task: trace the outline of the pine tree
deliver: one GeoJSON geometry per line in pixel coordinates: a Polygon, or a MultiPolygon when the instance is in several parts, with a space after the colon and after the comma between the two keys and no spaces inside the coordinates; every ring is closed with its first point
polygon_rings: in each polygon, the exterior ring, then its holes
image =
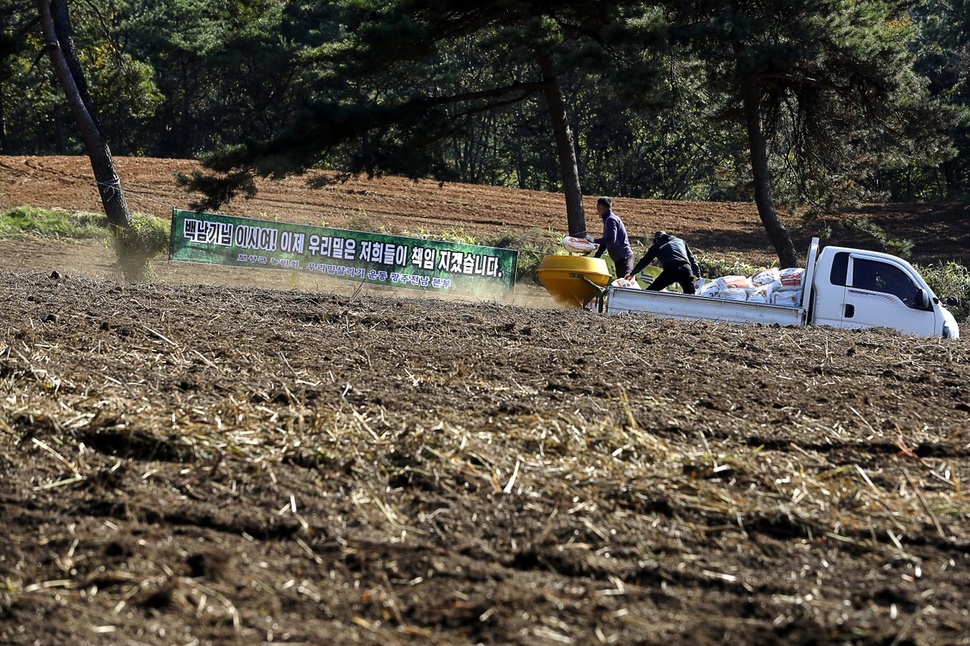
{"type": "Polygon", "coordinates": [[[621,86],[630,97],[652,80],[638,64],[647,39],[630,35],[649,33],[654,26],[649,20],[633,21],[623,12],[627,6],[640,8],[640,2],[513,2],[469,4],[455,0],[402,0],[378,3],[347,3],[343,41],[321,47],[320,65],[330,67],[330,75],[322,75],[316,97],[280,137],[221,155],[212,161],[212,169],[230,171],[224,182],[196,176],[194,186],[207,185],[219,200],[252,189],[253,173],[271,174],[300,172],[347,142],[357,141],[357,149],[344,161],[348,172],[392,172],[415,176],[447,178],[447,171],[430,151],[440,142],[458,134],[468,115],[503,109],[536,96],[544,97],[558,157],[570,234],[580,235],[586,232],[575,140],[561,93],[560,73],[582,69],[607,81],[623,77],[621,86]],[[492,66],[485,82],[443,92],[458,60],[450,56],[456,43],[483,53],[492,66]],[[507,73],[531,69],[529,78],[507,73]],[[625,61],[625,74],[619,74],[618,61],[625,61]]]}
{"type": "Polygon", "coordinates": [[[67,0],[37,0],[37,5],[48,54],[78,125],[90,158],[98,190],[107,219],[113,230],[131,225],[131,216],[113,158],[88,90],[73,41],[72,28],[67,0]]]}
{"type": "Polygon", "coordinates": [[[793,198],[807,200],[823,208],[860,192],[874,168],[917,158],[939,159],[948,154],[944,133],[953,123],[947,110],[929,96],[914,70],[906,45],[912,34],[905,1],[871,0],[849,3],[838,0],[708,0],[689,4],[672,4],[668,13],[674,42],[709,62],[709,78],[739,106],[736,118],[746,126],[755,199],[761,219],[783,265],[793,265],[796,259],[790,235],[777,216],[772,192],[780,177],[771,177],[772,163],[790,174],[793,198]]]}

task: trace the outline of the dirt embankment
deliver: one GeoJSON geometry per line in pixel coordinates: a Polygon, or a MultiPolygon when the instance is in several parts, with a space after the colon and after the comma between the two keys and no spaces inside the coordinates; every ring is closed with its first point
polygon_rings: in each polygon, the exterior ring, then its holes
{"type": "MultiPolygon", "coordinates": [[[[230,214],[344,228],[419,233],[459,229],[479,238],[492,240],[508,232],[537,229],[561,235],[565,233],[565,204],[560,194],[396,178],[358,179],[313,189],[307,183],[322,174],[315,173],[278,181],[260,180],[257,198],[236,200],[223,208],[230,214]]],[[[686,237],[696,249],[725,258],[741,257],[751,263],[770,262],[775,256],[752,203],[706,203],[628,199],[618,196],[614,203],[633,237],[643,241],[659,228],[686,237]]],[[[913,241],[912,260],[922,264],[937,264],[951,261],[970,266],[970,204],[964,202],[868,206],[860,211],[858,219],[881,227],[891,239],[913,241]]],[[[0,209],[23,205],[101,211],[88,159],[84,157],[7,157],[0,157],[0,209]]],[[[116,162],[132,209],[167,218],[172,207],[189,208],[193,199],[176,186],[174,173],[188,173],[200,167],[192,160],[118,158],[116,162]]],[[[800,252],[814,234],[827,242],[875,248],[876,241],[855,229],[846,229],[829,218],[807,224],[785,217],[800,252]]],[[[598,232],[593,195],[586,198],[588,230],[598,232]]]]}

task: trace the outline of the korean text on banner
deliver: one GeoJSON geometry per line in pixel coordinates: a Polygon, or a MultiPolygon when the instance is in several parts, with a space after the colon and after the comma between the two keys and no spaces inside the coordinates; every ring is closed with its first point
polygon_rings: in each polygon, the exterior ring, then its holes
{"type": "Polygon", "coordinates": [[[514,289],[518,252],[514,250],[451,242],[320,227],[180,210],[173,210],[169,260],[243,267],[284,269],[384,285],[468,295],[511,293],[514,289]]]}

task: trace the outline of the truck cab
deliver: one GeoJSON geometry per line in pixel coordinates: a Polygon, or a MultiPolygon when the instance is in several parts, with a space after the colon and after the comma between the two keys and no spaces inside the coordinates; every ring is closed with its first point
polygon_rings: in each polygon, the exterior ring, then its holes
{"type": "Polygon", "coordinates": [[[910,335],[958,338],[959,329],[953,316],[942,304],[917,271],[905,260],[883,253],[838,247],[826,247],[821,252],[818,260],[812,296],[811,317],[814,324],[850,328],[889,327],[910,335]]]}

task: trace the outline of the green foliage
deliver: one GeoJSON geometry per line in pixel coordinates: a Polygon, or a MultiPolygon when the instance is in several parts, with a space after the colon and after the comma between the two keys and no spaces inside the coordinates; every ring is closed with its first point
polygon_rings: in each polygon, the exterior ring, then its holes
{"type": "Polygon", "coordinates": [[[107,239],[109,232],[104,214],[73,212],[57,209],[45,209],[34,207],[22,206],[0,213],[0,238],[14,238],[26,236],[36,236],[58,238],[74,238],[107,239]]]}
{"type": "Polygon", "coordinates": [[[735,259],[730,261],[709,256],[702,254],[698,254],[697,258],[698,266],[701,271],[702,276],[706,278],[715,278],[725,276],[751,276],[759,269],[739,259],[735,259]]]}
{"type": "Polygon", "coordinates": [[[134,281],[148,280],[154,277],[151,260],[168,249],[170,237],[170,220],[147,215],[133,214],[131,226],[118,229],[115,233],[114,243],[117,256],[117,265],[121,270],[126,279],[134,281]]]}
{"type": "Polygon", "coordinates": [[[36,8],[30,4],[29,11],[7,0],[0,0],[0,14],[6,18],[0,22],[0,103],[2,103],[3,125],[0,132],[0,154],[32,154],[49,151],[56,143],[53,135],[57,132],[58,118],[63,116],[63,99],[49,66],[36,63],[42,49],[41,31],[33,26],[37,18],[36,8]]]}
{"type": "MultiPolygon", "coordinates": [[[[536,63],[537,52],[552,55],[576,145],[583,192],[674,199],[750,199],[750,163],[735,83],[737,61],[758,69],[775,199],[814,213],[870,197],[914,198],[967,195],[970,190],[970,76],[967,72],[967,0],[903,3],[893,0],[730,3],[724,0],[643,4],[624,0],[470,4],[453,0],[341,0],[329,3],[296,3],[267,0],[157,0],[71,3],[77,49],[113,153],[192,158],[224,150],[220,182],[192,182],[222,198],[249,191],[254,172],[233,172],[255,163],[255,176],[286,174],[317,167],[559,191],[563,185],[536,63]]],[[[0,0],[0,99],[5,127],[0,142],[3,154],[81,153],[84,149],[44,56],[33,2],[0,0]]]]}
{"type": "Polygon", "coordinates": [[[599,104],[604,92],[614,92],[637,104],[652,103],[646,95],[659,74],[649,55],[660,41],[660,12],[631,4],[625,15],[617,4],[606,3],[591,12],[588,2],[578,0],[547,6],[540,3],[486,3],[471,11],[466,2],[403,0],[385,3],[346,3],[345,29],[330,43],[338,46],[316,48],[319,65],[331,67],[332,75],[322,74],[319,91],[272,139],[248,148],[249,158],[235,160],[265,173],[280,160],[290,160],[289,173],[320,163],[353,173],[387,173],[436,179],[506,183],[529,188],[558,189],[564,172],[550,142],[548,107],[541,98],[552,82],[539,73],[537,60],[552,60],[563,81],[570,104],[599,104]]]}
{"type": "MultiPolygon", "coordinates": [[[[90,61],[85,66],[93,100],[98,109],[99,119],[110,126],[105,133],[111,142],[113,149],[122,153],[137,154],[146,151],[141,140],[144,126],[152,118],[164,99],[153,80],[154,70],[146,63],[132,59],[129,55],[123,53],[112,57],[104,56],[90,61]],[[133,124],[134,128],[127,127],[123,124],[133,124]]],[[[82,52],[91,58],[92,48],[82,52]]]]}
{"type": "Polygon", "coordinates": [[[869,235],[887,252],[902,258],[908,258],[911,254],[914,244],[912,240],[904,239],[895,239],[888,235],[884,229],[875,223],[868,219],[853,218],[848,221],[851,227],[863,232],[869,235]]]}
{"type": "Polygon", "coordinates": [[[916,33],[906,5],[895,0],[872,0],[856,3],[809,0],[793,4],[780,0],[746,3],[711,0],[695,3],[681,3],[669,16],[679,57],[694,56],[708,62],[703,69],[710,88],[724,105],[723,117],[738,121],[740,78],[755,79],[758,87],[759,119],[764,128],[774,199],[820,212],[831,212],[858,200],[870,199],[886,188],[879,181],[892,169],[940,164],[953,154],[948,138],[958,120],[954,109],[928,92],[925,81],[915,73],[909,48],[916,33]]]}
{"type": "Polygon", "coordinates": [[[118,267],[128,280],[145,280],[153,277],[151,260],[168,249],[170,234],[170,220],[147,215],[133,214],[131,227],[117,229],[113,237],[104,214],[46,209],[23,206],[0,213],[0,238],[14,238],[31,236],[72,239],[92,239],[106,242],[111,241],[116,251],[118,267]]]}
{"type": "Polygon", "coordinates": [[[894,238],[882,227],[868,218],[847,216],[839,219],[825,227],[826,235],[830,237],[833,229],[850,234],[859,232],[868,238],[868,242],[874,244],[876,248],[907,260],[911,255],[914,244],[912,240],[894,238]]]}
{"type": "Polygon", "coordinates": [[[440,239],[445,241],[476,245],[480,245],[484,243],[478,241],[474,235],[465,231],[463,227],[459,226],[443,230],[440,234],[440,239]]]}
{"type": "Polygon", "coordinates": [[[350,218],[347,223],[346,227],[350,230],[368,232],[378,232],[383,228],[376,224],[374,218],[363,209],[358,209],[350,218]]]}
{"type": "Polygon", "coordinates": [[[970,269],[952,261],[940,266],[916,267],[919,272],[936,295],[944,301],[951,296],[956,298],[958,302],[955,306],[946,305],[960,324],[967,323],[970,318],[970,269]]]}
{"type": "Polygon", "coordinates": [[[960,120],[953,133],[954,145],[958,152],[957,156],[937,166],[907,168],[896,173],[887,183],[893,197],[906,198],[913,196],[944,196],[948,198],[960,198],[970,195],[970,72],[970,60],[966,54],[970,49],[970,2],[966,0],[927,0],[914,4],[912,11],[913,19],[918,29],[918,35],[911,45],[915,61],[915,70],[926,78],[930,92],[960,111],[960,120]]]}
{"type": "Polygon", "coordinates": [[[490,237],[482,240],[478,244],[499,248],[518,249],[517,273],[516,278],[517,282],[527,282],[535,284],[539,284],[537,271],[544,256],[562,253],[558,234],[537,229],[525,231],[518,231],[498,233],[494,238],[490,237]]]}

